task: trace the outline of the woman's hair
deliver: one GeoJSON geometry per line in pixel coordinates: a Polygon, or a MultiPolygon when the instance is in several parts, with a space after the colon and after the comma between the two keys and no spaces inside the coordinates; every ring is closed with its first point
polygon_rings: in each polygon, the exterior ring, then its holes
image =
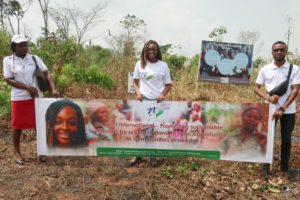
{"type": "Polygon", "coordinates": [[[16,43],[14,42],[12,42],[10,46],[13,53],[15,53],[16,49],[16,43]]]}
{"type": "Polygon", "coordinates": [[[46,112],[46,126],[47,142],[48,146],[57,146],[58,142],[56,134],[54,131],[54,125],[58,114],[62,109],[66,107],[70,107],[73,108],[76,114],[77,118],[77,131],[71,139],[71,142],[70,146],[73,147],[82,146],[87,144],[87,140],[85,131],[85,127],[83,115],[81,110],[79,106],[71,101],[67,99],[63,99],[54,102],[49,106],[46,112]]]}
{"type": "Polygon", "coordinates": [[[145,67],[147,63],[147,50],[150,45],[151,44],[155,44],[157,47],[157,54],[156,59],[161,60],[162,60],[162,56],[159,46],[157,42],[153,40],[149,40],[149,41],[145,43],[141,53],[141,67],[144,68],[145,68],[145,67]]]}

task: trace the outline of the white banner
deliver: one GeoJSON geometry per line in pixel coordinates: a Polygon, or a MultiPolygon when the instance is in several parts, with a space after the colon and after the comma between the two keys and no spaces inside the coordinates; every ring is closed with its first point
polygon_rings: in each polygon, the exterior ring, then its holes
{"type": "Polygon", "coordinates": [[[89,101],[76,99],[37,98],[35,102],[36,106],[37,134],[37,146],[39,155],[112,156],[146,156],[169,157],[198,157],[211,159],[271,163],[273,155],[274,122],[271,118],[275,108],[266,104],[235,104],[231,103],[166,101],[161,103],[155,101],[115,100],[94,99],[89,101]]]}

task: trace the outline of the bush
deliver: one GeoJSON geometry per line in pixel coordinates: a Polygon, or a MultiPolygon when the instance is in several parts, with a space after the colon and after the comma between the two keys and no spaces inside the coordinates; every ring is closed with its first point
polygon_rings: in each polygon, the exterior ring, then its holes
{"type": "MultiPolygon", "coordinates": [[[[73,81],[80,84],[94,84],[103,87],[103,88],[111,90],[114,84],[114,82],[110,77],[109,75],[102,71],[100,69],[97,65],[92,65],[87,68],[79,68],[75,67],[72,65],[64,65],[62,71],[62,75],[66,76],[63,78],[65,84],[66,83],[73,81]]],[[[59,77],[58,80],[60,79],[59,77]]]]}
{"type": "Polygon", "coordinates": [[[11,106],[10,95],[11,87],[4,82],[0,82],[0,117],[8,117],[10,115],[11,111],[11,106]]]}

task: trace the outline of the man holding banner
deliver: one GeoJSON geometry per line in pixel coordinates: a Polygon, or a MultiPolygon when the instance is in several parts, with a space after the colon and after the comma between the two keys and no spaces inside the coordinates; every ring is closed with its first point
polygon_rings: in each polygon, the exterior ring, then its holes
{"type": "MultiPolygon", "coordinates": [[[[300,71],[298,66],[293,66],[286,61],[286,56],[288,51],[288,47],[285,43],[281,41],[276,41],[272,46],[272,53],[274,60],[272,63],[261,68],[258,75],[256,80],[255,91],[256,94],[264,99],[268,102],[274,104],[277,110],[273,114],[273,121],[275,118],[275,125],[278,120],[280,121],[281,131],[281,170],[285,175],[288,171],[289,167],[289,160],[291,148],[291,136],[294,129],[295,121],[296,106],[295,99],[297,97],[299,88],[300,80],[300,71]],[[271,95],[270,91],[281,84],[282,82],[288,80],[288,86],[286,90],[280,94],[271,95]],[[264,85],[268,93],[263,92],[260,87],[264,85]],[[289,70],[291,66],[290,79],[289,76],[289,70]]],[[[264,164],[263,169],[264,174],[267,178],[270,173],[270,164],[264,164]]]]}

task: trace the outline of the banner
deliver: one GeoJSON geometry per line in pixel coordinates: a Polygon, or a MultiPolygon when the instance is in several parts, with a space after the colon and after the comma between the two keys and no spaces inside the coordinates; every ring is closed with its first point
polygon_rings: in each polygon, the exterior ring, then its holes
{"type": "Polygon", "coordinates": [[[195,157],[222,160],[226,160],[271,163],[273,154],[274,122],[271,118],[274,108],[268,104],[237,104],[231,103],[166,101],[159,103],[155,101],[115,100],[94,99],[92,100],[70,99],[38,98],[35,100],[37,127],[37,146],[39,155],[110,156],[145,156],[168,157],[195,157]]]}
{"type": "Polygon", "coordinates": [[[252,69],[252,65],[253,45],[229,43],[209,41],[202,41],[202,47],[201,49],[198,78],[200,81],[213,82],[227,83],[234,84],[249,84],[250,76],[252,69]]]}

